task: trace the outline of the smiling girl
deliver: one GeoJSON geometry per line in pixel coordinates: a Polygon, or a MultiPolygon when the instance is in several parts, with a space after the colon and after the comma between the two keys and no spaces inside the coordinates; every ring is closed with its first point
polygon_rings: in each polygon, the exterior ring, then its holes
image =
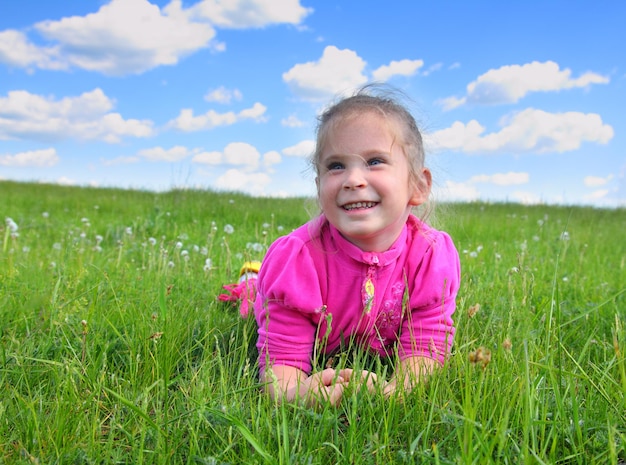
{"type": "Polygon", "coordinates": [[[337,405],[348,383],[365,383],[374,390],[379,382],[374,373],[332,368],[312,372],[314,352],[332,353],[343,348],[346,342],[396,360],[393,378],[379,386],[387,395],[399,389],[409,390],[444,361],[450,351],[455,330],[452,319],[460,278],[460,268],[458,254],[449,236],[432,228],[412,213],[413,208],[428,202],[432,182],[431,173],[424,165],[424,152],[421,134],[411,113],[393,97],[376,93],[377,87],[368,86],[328,108],[319,118],[316,150],[312,157],[321,212],[318,217],[273,243],[263,261],[258,277],[255,305],[261,378],[269,395],[279,401],[302,401],[310,405],[326,402],[337,405]]]}

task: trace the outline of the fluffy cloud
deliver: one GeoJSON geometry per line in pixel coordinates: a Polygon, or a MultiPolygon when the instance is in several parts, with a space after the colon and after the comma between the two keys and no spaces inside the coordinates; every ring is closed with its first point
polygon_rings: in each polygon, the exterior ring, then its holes
{"type": "Polygon", "coordinates": [[[48,20],[36,24],[35,29],[45,38],[59,44],[59,50],[67,64],[79,68],[111,75],[137,74],[158,66],[175,64],[184,56],[206,47],[215,36],[215,32],[210,24],[191,21],[182,11],[178,2],[173,2],[163,10],[146,0],[114,0],[102,6],[97,12],[82,16],[67,17],[57,21],[48,20]]]}
{"type": "Polygon", "coordinates": [[[0,166],[15,167],[50,167],[55,165],[59,162],[59,158],[54,148],[47,149],[22,152],[11,155],[0,155],[0,166]]]}
{"type": "Polygon", "coordinates": [[[398,61],[391,61],[389,65],[382,66],[372,72],[373,79],[377,81],[386,81],[395,75],[408,76],[414,75],[424,64],[423,60],[411,60],[406,59],[398,61]]]}
{"type": "Polygon", "coordinates": [[[62,62],[59,58],[59,47],[40,47],[30,42],[26,35],[21,32],[13,30],[0,31],[0,62],[8,64],[10,66],[22,68],[61,69],[67,69],[67,63],[62,62]]]}
{"type": "Polygon", "coordinates": [[[185,147],[181,146],[175,146],[169,149],[165,149],[161,147],[157,147],[146,149],[139,151],[139,155],[144,158],[151,161],[161,161],[172,162],[179,161],[185,158],[190,154],[189,150],[185,147]]]}
{"type": "Polygon", "coordinates": [[[301,23],[307,15],[313,12],[312,8],[303,7],[298,0],[236,0],[226,1],[202,0],[186,11],[195,18],[208,20],[212,24],[218,27],[239,29],[244,28],[259,28],[274,24],[283,23],[297,25],[301,23]]]}
{"type": "Polygon", "coordinates": [[[287,156],[296,157],[308,157],[314,152],[316,143],[314,140],[304,140],[295,145],[286,148],[282,150],[282,153],[287,156]]]}
{"type": "Polygon", "coordinates": [[[590,187],[598,187],[603,186],[610,182],[613,178],[613,175],[610,175],[606,177],[590,176],[586,176],[583,181],[585,186],[590,187]]]}
{"type": "Polygon", "coordinates": [[[603,123],[599,114],[590,113],[586,114],[578,112],[552,113],[530,108],[503,118],[500,122],[501,131],[485,134],[485,128],[474,119],[466,124],[457,121],[450,127],[433,133],[426,137],[427,144],[434,150],[455,150],[470,153],[500,153],[505,152],[516,153],[533,152],[537,153],[564,152],[578,149],[584,141],[605,144],[613,138],[614,132],[611,126],[603,123]]]}
{"type": "Polygon", "coordinates": [[[57,100],[50,97],[44,97],[24,91],[10,91],[6,97],[0,97],[0,139],[26,139],[46,141],[73,138],[85,140],[101,140],[111,143],[119,142],[123,137],[146,137],[153,134],[152,121],[131,119],[126,120],[118,113],[110,112],[114,105],[113,101],[107,97],[101,89],[95,89],[75,97],[67,97],[57,100]]]}
{"type": "Polygon", "coordinates": [[[111,0],[96,12],[83,16],[66,17],[56,21],[49,20],[36,23],[33,29],[47,40],[54,42],[54,46],[37,46],[22,32],[14,30],[0,31],[0,61],[16,67],[50,69],[68,69],[73,67],[110,75],[138,74],[159,66],[177,64],[180,59],[201,49],[209,47],[216,51],[224,51],[225,45],[214,41],[216,34],[214,27],[233,28],[255,28],[282,23],[298,25],[313,10],[300,5],[299,0],[240,0],[225,2],[203,0],[184,10],[181,0],[173,0],[162,9],[146,0],[111,0]]]}
{"type": "Polygon", "coordinates": [[[265,120],[264,115],[267,108],[263,105],[257,102],[252,107],[243,110],[238,113],[233,112],[219,113],[213,110],[210,110],[202,115],[194,116],[192,109],[182,109],[178,117],[168,123],[168,126],[185,132],[189,132],[212,129],[216,127],[231,125],[243,120],[250,119],[257,122],[261,122],[265,120]]]}
{"type": "Polygon", "coordinates": [[[334,46],[327,46],[319,60],[295,65],[282,75],[283,79],[297,96],[305,100],[315,101],[326,100],[331,97],[352,90],[368,81],[363,72],[367,63],[353,51],[348,49],[341,50],[334,46]]]}
{"type": "MultiPolygon", "coordinates": [[[[234,142],[227,145],[222,152],[215,151],[209,152],[203,152],[196,155],[192,158],[193,162],[201,164],[219,165],[224,164],[244,166],[247,172],[252,171],[258,168],[261,158],[259,151],[250,144],[242,142],[234,142]]],[[[268,154],[271,165],[271,160],[276,158],[268,154]]]]}
{"type": "Polygon", "coordinates": [[[529,182],[529,174],[525,172],[509,172],[505,173],[498,173],[490,175],[486,175],[486,174],[474,176],[468,181],[471,183],[488,183],[498,185],[500,186],[517,185],[525,184],[529,182]]]}
{"type": "Polygon", "coordinates": [[[450,202],[459,201],[463,202],[468,201],[474,201],[479,199],[480,193],[474,185],[470,183],[458,182],[447,180],[445,184],[441,187],[435,186],[433,196],[439,201],[448,201],[450,202]]]}
{"type": "Polygon", "coordinates": [[[238,101],[242,99],[242,93],[237,89],[230,90],[222,86],[218,88],[210,91],[204,96],[204,100],[210,102],[215,102],[225,104],[229,104],[233,99],[238,101]]]}
{"type": "Polygon", "coordinates": [[[216,181],[215,186],[217,189],[229,191],[238,191],[248,193],[252,195],[263,195],[267,186],[271,183],[271,178],[266,173],[249,173],[236,169],[229,169],[221,176],[216,181]]]}
{"type": "Polygon", "coordinates": [[[440,102],[444,108],[451,109],[467,103],[478,104],[496,104],[515,103],[531,92],[545,92],[587,87],[593,84],[605,84],[609,83],[609,78],[596,73],[588,72],[576,78],[572,78],[572,73],[570,69],[561,69],[557,63],[550,61],[541,63],[537,61],[522,65],[510,65],[490,70],[480,76],[474,81],[468,84],[466,96],[461,98],[450,97],[440,102]]]}

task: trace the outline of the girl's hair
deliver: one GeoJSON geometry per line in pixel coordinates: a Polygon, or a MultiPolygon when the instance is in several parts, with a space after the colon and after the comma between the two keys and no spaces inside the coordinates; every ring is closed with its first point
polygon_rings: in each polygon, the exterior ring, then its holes
{"type": "Polygon", "coordinates": [[[385,118],[394,120],[402,130],[401,134],[397,134],[398,141],[407,159],[409,167],[409,181],[420,190],[424,190],[428,188],[422,172],[424,166],[425,154],[421,133],[414,118],[405,105],[401,104],[399,97],[400,91],[391,87],[378,84],[369,84],[360,88],[351,96],[342,99],[327,108],[318,118],[316,148],[311,159],[311,164],[317,176],[321,173],[319,163],[323,149],[329,134],[336,125],[352,117],[368,112],[378,113],[385,118]]]}

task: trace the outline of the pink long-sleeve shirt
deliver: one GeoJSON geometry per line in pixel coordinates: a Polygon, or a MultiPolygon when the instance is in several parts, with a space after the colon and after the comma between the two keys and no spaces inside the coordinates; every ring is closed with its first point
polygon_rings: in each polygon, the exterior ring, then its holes
{"type": "Polygon", "coordinates": [[[385,252],[365,252],[345,239],[322,215],[273,243],[264,258],[258,278],[255,313],[258,329],[259,364],[262,372],[267,365],[289,365],[310,373],[315,343],[317,353],[331,353],[347,341],[353,341],[382,355],[388,356],[397,353],[401,360],[411,356],[426,356],[443,363],[451,348],[455,329],[452,317],[460,281],[459,257],[451,239],[445,232],[437,231],[411,214],[397,241],[385,252]]]}

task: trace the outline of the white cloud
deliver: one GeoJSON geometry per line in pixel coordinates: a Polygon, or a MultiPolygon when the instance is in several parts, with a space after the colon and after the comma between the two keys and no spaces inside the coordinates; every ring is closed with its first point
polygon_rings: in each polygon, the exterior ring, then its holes
{"type": "Polygon", "coordinates": [[[288,24],[299,25],[307,15],[313,12],[312,8],[303,7],[298,0],[234,0],[226,1],[202,0],[186,11],[194,17],[208,20],[217,27],[238,29],[245,28],[260,28],[275,24],[288,24]]]}
{"type": "Polygon", "coordinates": [[[22,68],[37,68],[53,70],[63,69],[67,68],[67,64],[59,60],[59,47],[39,47],[28,40],[24,33],[14,30],[0,31],[0,62],[5,63],[11,66],[22,68]]]}
{"type": "Polygon", "coordinates": [[[517,153],[532,152],[537,153],[564,152],[578,149],[584,141],[605,144],[612,139],[614,132],[611,126],[603,123],[599,114],[590,113],[586,114],[578,112],[550,113],[540,110],[529,108],[504,118],[500,121],[501,131],[484,134],[485,128],[474,119],[466,124],[457,121],[450,127],[433,133],[425,137],[428,146],[435,150],[455,150],[471,153],[497,153],[506,152],[517,153]]]}
{"type": "Polygon", "coordinates": [[[315,149],[316,142],[313,140],[304,140],[295,145],[286,148],[282,150],[282,153],[287,156],[296,157],[308,157],[312,155],[315,149]]]}
{"type": "Polygon", "coordinates": [[[534,205],[543,203],[542,199],[536,194],[532,192],[524,191],[516,191],[511,194],[511,199],[525,205],[534,205]]]}
{"type": "MultiPolygon", "coordinates": [[[[224,148],[223,152],[215,151],[198,153],[191,159],[194,163],[214,165],[220,165],[222,164],[243,166],[245,171],[249,172],[258,168],[261,158],[259,151],[250,144],[242,142],[234,142],[229,144],[224,148]]],[[[267,165],[268,159],[270,162],[276,158],[272,155],[266,155],[268,158],[263,162],[267,165]]]]}
{"type": "Polygon", "coordinates": [[[282,158],[279,152],[275,151],[268,151],[270,152],[266,152],[263,156],[263,164],[268,168],[281,162],[282,158]]]}
{"type": "Polygon", "coordinates": [[[341,50],[334,46],[327,46],[319,60],[295,65],[282,75],[283,79],[297,96],[305,100],[315,101],[326,100],[331,97],[351,90],[367,82],[367,77],[362,73],[367,63],[353,51],[348,49],[341,50]]]}
{"type": "Polygon", "coordinates": [[[612,180],[613,176],[614,175],[609,175],[606,177],[590,176],[586,176],[583,181],[585,186],[590,187],[598,187],[606,185],[606,184],[612,180]]]}
{"type": "Polygon", "coordinates": [[[529,181],[529,174],[525,172],[509,172],[507,173],[497,173],[489,175],[484,174],[471,177],[468,182],[473,183],[488,183],[503,186],[527,184],[529,181]]]}
{"type": "Polygon", "coordinates": [[[75,185],[78,183],[73,179],[69,178],[65,176],[60,176],[56,181],[56,183],[60,185],[71,186],[75,185]]]}
{"type": "Polygon", "coordinates": [[[550,61],[542,63],[537,61],[521,65],[511,65],[489,70],[467,85],[467,92],[465,97],[461,98],[452,97],[444,99],[440,102],[447,110],[466,103],[483,104],[496,104],[515,103],[531,92],[543,92],[558,91],[567,89],[588,87],[593,84],[605,84],[609,83],[609,78],[593,72],[587,72],[577,78],[572,78],[572,73],[570,69],[561,69],[557,63],[550,61]]]}
{"type": "Polygon", "coordinates": [[[583,198],[588,201],[596,201],[605,198],[610,193],[609,189],[601,189],[593,192],[589,194],[584,196],[583,198]]]}
{"type": "Polygon", "coordinates": [[[215,102],[224,104],[228,104],[232,102],[230,101],[236,100],[238,101],[242,99],[242,93],[237,89],[230,90],[222,86],[218,88],[210,91],[204,96],[204,100],[210,102],[215,102]]]}
{"type": "Polygon", "coordinates": [[[221,126],[225,126],[234,124],[242,120],[249,119],[258,122],[265,121],[264,115],[266,110],[265,106],[257,102],[252,107],[243,110],[238,113],[233,112],[219,113],[213,110],[210,110],[202,115],[194,116],[192,109],[182,109],[178,117],[168,123],[168,126],[186,132],[190,132],[202,130],[209,130],[221,126]]]}
{"type": "Polygon", "coordinates": [[[298,118],[298,117],[294,115],[291,115],[281,120],[281,124],[284,126],[289,127],[302,127],[306,124],[305,123],[299,119],[298,118]]]}
{"type": "Polygon", "coordinates": [[[36,46],[20,33],[6,30],[0,38],[0,60],[16,66],[50,69],[64,69],[72,67],[114,75],[137,74],[161,65],[174,65],[184,56],[211,45],[215,32],[210,24],[191,21],[181,8],[180,1],[172,1],[163,11],[147,0],[112,0],[97,11],[88,15],[67,17],[57,21],[49,20],[35,24],[34,29],[46,39],[55,43],[55,46],[36,46]]]}
{"type": "Polygon", "coordinates": [[[17,167],[50,167],[55,165],[60,161],[55,148],[50,148],[46,149],[22,152],[11,155],[0,155],[0,166],[17,167]]]}
{"type": "Polygon", "coordinates": [[[392,77],[397,75],[406,76],[413,76],[424,64],[423,60],[413,60],[405,59],[398,61],[391,61],[389,65],[383,65],[372,72],[372,76],[374,80],[383,82],[388,80],[392,77]]]}
{"type": "Polygon", "coordinates": [[[190,153],[186,147],[182,146],[175,146],[169,149],[165,149],[161,147],[157,147],[141,150],[137,153],[142,157],[150,161],[161,161],[172,162],[179,161],[187,157],[190,153]]]}
{"type": "Polygon", "coordinates": [[[457,182],[449,180],[447,180],[444,186],[440,187],[435,186],[434,193],[434,197],[439,201],[451,201],[449,202],[458,201],[462,202],[469,201],[474,201],[479,199],[480,193],[474,185],[470,183],[457,182]]]}
{"type": "Polygon", "coordinates": [[[220,190],[244,192],[253,195],[263,195],[266,187],[271,183],[271,178],[266,173],[249,173],[234,169],[230,169],[216,180],[215,187],[220,190]]]}
{"type": "Polygon", "coordinates": [[[209,152],[202,152],[197,154],[192,158],[192,162],[201,164],[218,165],[222,163],[223,156],[221,152],[215,151],[209,152]]]}
{"type": "Polygon", "coordinates": [[[76,97],[65,97],[59,100],[30,93],[26,91],[10,91],[6,97],[0,97],[0,140],[7,139],[57,140],[67,138],[73,138],[87,140],[101,140],[111,143],[119,142],[122,137],[146,137],[153,134],[152,121],[131,119],[126,120],[118,113],[108,112],[114,107],[114,102],[106,96],[101,89],[97,88],[92,91],[84,93],[76,97]]]}

